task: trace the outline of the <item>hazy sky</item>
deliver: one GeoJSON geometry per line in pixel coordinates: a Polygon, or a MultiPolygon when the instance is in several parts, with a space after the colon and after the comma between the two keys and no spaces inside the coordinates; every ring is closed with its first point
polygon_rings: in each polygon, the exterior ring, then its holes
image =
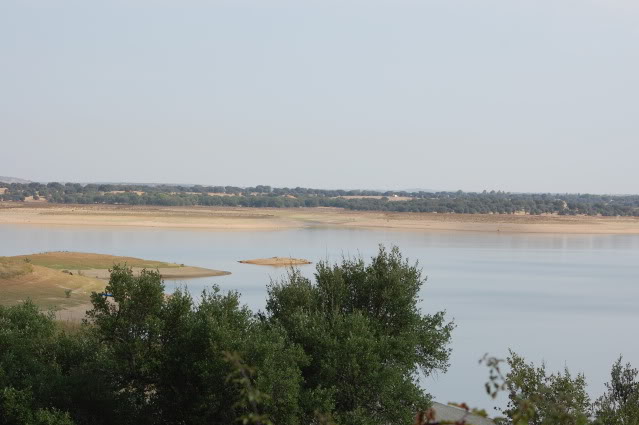
{"type": "Polygon", "coordinates": [[[316,1],[207,1],[111,0],[107,1],[1,0],[0,5],[0,174],[42,181],[118,181],[360,188],[406,188],[615,193],[639,193],[639,4],[634,0],[566,0],[316,1]]]}

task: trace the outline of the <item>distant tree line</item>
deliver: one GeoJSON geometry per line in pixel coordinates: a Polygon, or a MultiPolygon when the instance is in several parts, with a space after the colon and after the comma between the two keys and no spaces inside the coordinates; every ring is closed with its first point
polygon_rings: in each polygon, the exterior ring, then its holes
{"type": "Polygon", "coordinates": [[[52,203],[187,206],[193,205],[265,208],[334,207],[354,210],[475,214],[508,214],[523,213],[532,215],[549,214],[570,215],[639,216],[639,195],[549,194],[514,193],[498,191],[468,192],[426,192],[346,190],[328,190],[304,188],[275,188],[261,185],[243,188],[232,186],[133,185],[60,183],[36,183],[23,184],[15,183],[6,185],[7,191],[0,196],[1,201],[23,201],[28,197],[43,198],[52,203]],[[394,201],[394,197],[411,198],[394,201]]]}

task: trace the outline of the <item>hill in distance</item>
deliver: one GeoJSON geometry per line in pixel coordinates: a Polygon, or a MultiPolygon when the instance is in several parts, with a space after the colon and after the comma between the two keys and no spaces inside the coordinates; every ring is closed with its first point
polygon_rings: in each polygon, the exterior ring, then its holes
{"type": "Polygon", "coordinates": [[[16,183],[26,184],[31,183],[31,182],[32,181],[14,177],[3,176],[0,176],[0,183],[5,183],[9,184],[16,183]]]}

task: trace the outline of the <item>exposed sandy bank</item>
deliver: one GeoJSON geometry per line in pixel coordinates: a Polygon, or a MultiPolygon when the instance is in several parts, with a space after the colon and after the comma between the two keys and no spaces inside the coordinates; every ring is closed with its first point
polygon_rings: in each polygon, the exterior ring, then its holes
{"type": "Polygon", "coordinates": [[[164,279],[183,279],[225,275],[231,273],[223,271],[130,257],[121,257],[101,254],[70,252],[52,252],[11,257],[0,257],[0,305],[11,305],[30,299],[40,306],[46,308],[71,308],[88,303],[91,292],[99,292],[103,290],[110,275],[109,269],[115,264],[125,264],[132,268],[134,274],[138,274],[143,268],[158,270],[164,279]]]}
{"type": "Polygon", "coordinates": [[[517,215],[409,213],[354,211],[331,208],[269,209],[216,207],[153,207],[143,206],[22,204],[6,202],[0,204],[0,223],[16,224],[88,226],[125,226],[145,228],[173,228],[227,230],[272,230],[322,226],[379,229],[396,229],[434,231],[461,231],[484,232],[598,234],[639,234],[639,217],[541,216],[517,215]]]}
{"type": "Polygon", "coordinates": [[[69,274],[81,275],[108,280],[110,274],[109,269],[116,264],[125,264],[133,270],[134,274],[138,274],[143,269],[158,270],[164,279],[184,279],[200,277],[218,276],[231,274],[229,272],[205,268],[189,266],[173,263],[141,259],[133,257],[115,256],[103,254],[59,251],[11,257],[20,260],[28,259],[29,263],[59,270],[64,270],[69,274]]]}
{"type": "Polygon", "coordinates": [[[311,262],[305,259],[301,259],[288,257],[273,257],[269,258],[244,260],[239,261],[240,263],[258,265],[275,266],[279,267],[284,266],[301,265],[312,264],[311,262]]]}
{"type": "Polygon", "coordinates": [[[66,274],[61,271],[37,265],[33,265],[30,272],[0,280],[0,305],[13,305],[30,299],[39,306],[46,309],[55,308],[67,308],[87,304],[90,294],[94,291],[98,292],[103,290],[106,283],[101,280],[86,276],[72,275],[66,274]]]}
{"type": "MultiPolygon", "coordinates": [[[[157,268],[163,279],[183,279],[229,275],[230,272],[197,267],[187,266],[176,268],[165,268],[161,267],[157,268]]],[[[88,269],[88,270],[81,272],[86,276],[94,277],[99,279],[108,280],[110,276],[108,269],[88,269]]],[[[138,267],[131,267],[134,274],[138,274],[144,268],[138,267]]]]}
{"type": "Polygon", "coordinates": [[[149,268],[178,268],[182,266],[178,264],[166,262],[142,259],[133,257],[117,256],[103,254],[79,252],[63,251],[53,251],[40,253],[15,256],[10,258],[26,261],[33,264],[60,270],[73,270],[106,269],[110,268],[115,264],[126,264],[132,267],[149,268]]]}

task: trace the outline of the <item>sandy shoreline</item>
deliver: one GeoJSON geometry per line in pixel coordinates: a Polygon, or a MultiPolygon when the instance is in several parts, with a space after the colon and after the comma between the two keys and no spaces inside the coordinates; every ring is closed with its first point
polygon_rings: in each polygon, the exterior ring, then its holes
{"type": "Polygon", "coordinates": [[[279,267],[288,267],[296,265],[307,265],[313,263],[305,259],[286,257],[272,257],[270,258],[262,258],[256,259],[242,260],[238,261],[239,263],[257,265],[279,267]]]}
{"type": "Polygon", "coordinates": [[[266,209],[218,207],[170,207],[148,206],[25,204],[7,202],[0,204],[0,224],[80,226],[122,226],[142,228],[160,228],[245,231],[276,230],[322,226],[376,229],[401,229],[405,230],[527,233],[611,234],[639,234],[639,217],[536,216],[514,215],[478,215],[353,211],[334,208],[266,209]]]}
{"type": "Polygon", "coordinates": [[[91,293],[103,291],[111,275],[110,269],[115,264],[127,264],[137,276],[143,269],[157,270],[163,279],[188,279],[202,277],[221,276],[231,274],[225,271],[132,257],[123,257],[92,253],[57,251],[9,257],[0,257],[0,305],[12,305],[30,299],[43,308],[56,308],[65,309],[88,304],[91,293]]]}
{"type": "MultiPolygon", "coordinates": [[[[191,266],[185,266],[178,268],[157,268],[157,270],[163,279],[187,279],[205,277],[223,276],[231,274],[230,272],[203,268],[191,266]]],[[[90,269],[82,272],[86,276],[108,281],[110,277],[110,271],[107,269],[90,269]]],[[[131,267],[132,271],[136,275],[142,271],[142,267],[131,267]]]]}

